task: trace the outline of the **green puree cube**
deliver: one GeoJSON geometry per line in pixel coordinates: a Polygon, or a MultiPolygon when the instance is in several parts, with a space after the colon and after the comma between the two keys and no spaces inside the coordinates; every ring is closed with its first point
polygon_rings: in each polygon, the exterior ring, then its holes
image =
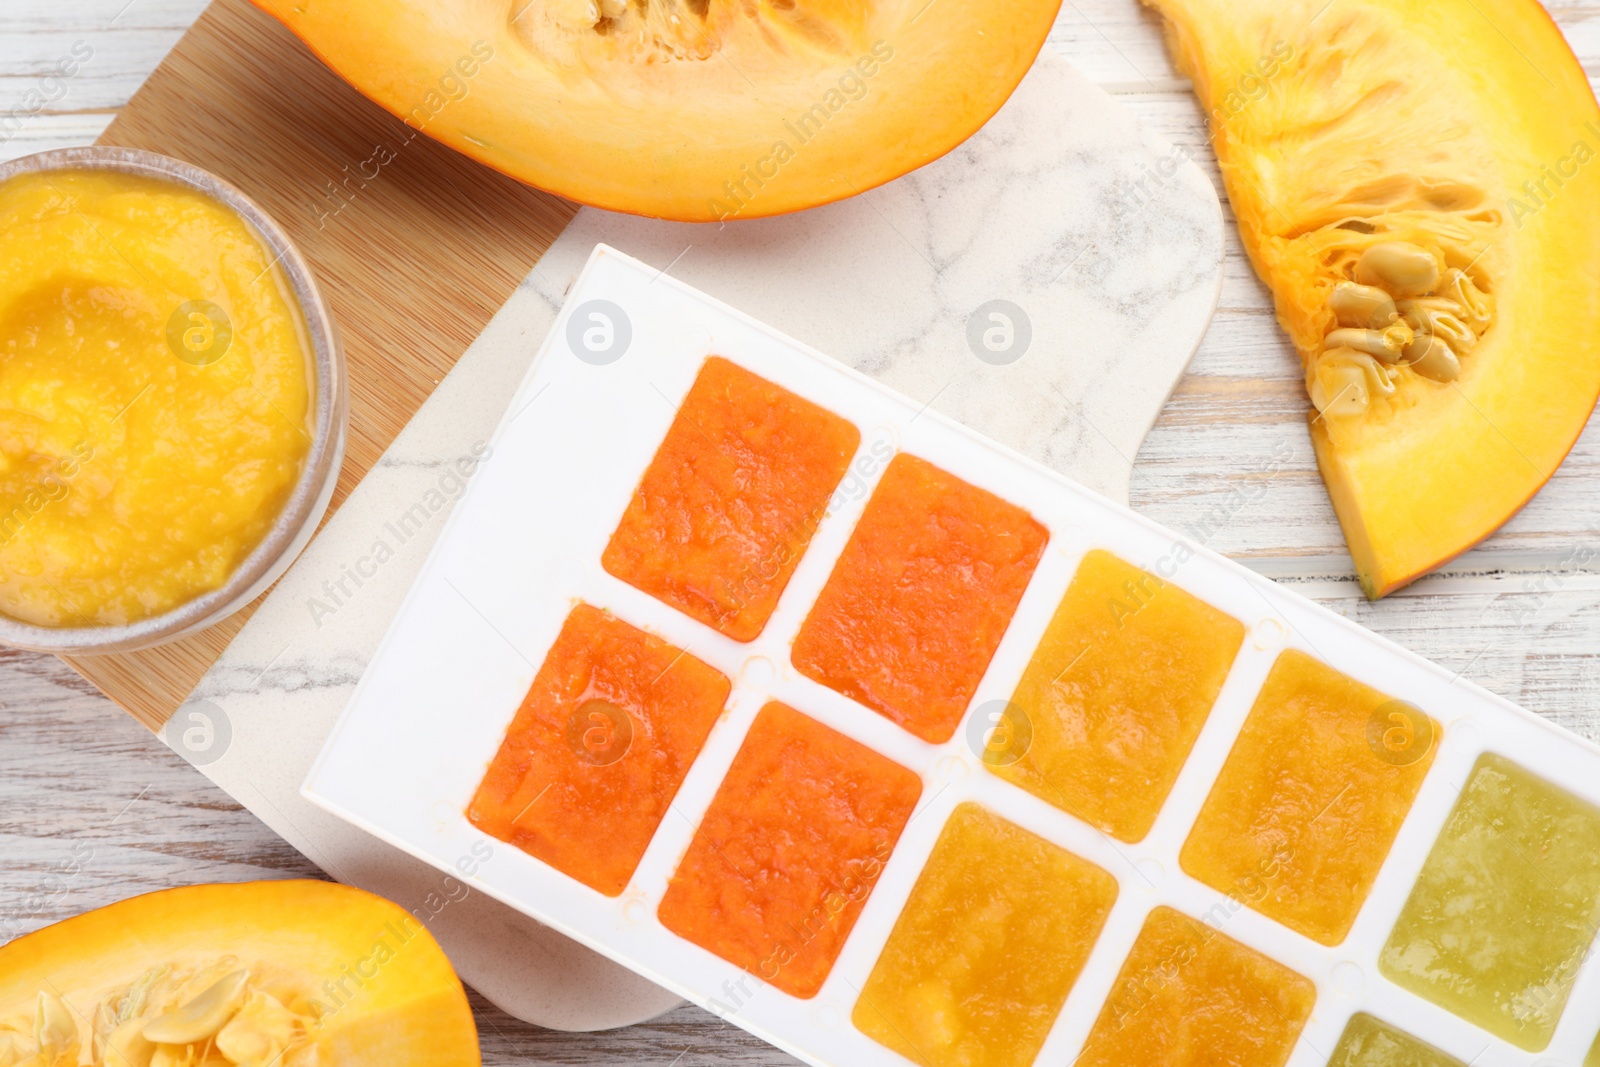
{"type": "Polygon", "coordinates": [[[1600,921],[1600,810],[1497,755],[1481,757],[1430,855],[1380,958],[1381,971],[1391,980],[1526,1051],[1540,1051],[1547,1047],[1600,921]]]}
{"type": "Polygon", "coordinates": [[[1415,1038],[1366,1014],[1358,1014],[1351,1019],[1327,1067],[1467,1067],[1460,1060],[1447,1055],[1415,1038]]]}

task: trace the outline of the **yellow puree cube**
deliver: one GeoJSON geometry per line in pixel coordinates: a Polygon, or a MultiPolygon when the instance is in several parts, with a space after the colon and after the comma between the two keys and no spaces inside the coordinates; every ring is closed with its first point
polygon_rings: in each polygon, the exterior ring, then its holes
{"type": "Polygon", "coordinates": [[[1243,624],[1182,590],[1101,550],[1087,554],[1020,682],[1006,715],[1023,721],[1005,722],[1002,736],[1012,740],[1014,759],[1004,747],[985,753],[985,763],[993,772],[1124,842],[1138,842],[1149,832],[1218,696],[1243,639],[1243,624]]]}
{"type": "Polygon", "coordinates": [[[1101,930],[1117,894],[1116,880],[1104,870],[969,802],[958,807],[946,825],[856,1004],[852,1020],[863,1033],[923,1067],[1023,1067],[1032,1064],[1101,930]]]}
{"type": "Polygon", "coordinates": [[[1180,855],[1182,868],[1196,879],[1323,945],[1335,945],[1345,940],[1433,761],[1437,729],[1429,718],[1297,651],[1287,651],[1275,663],[1180,855]]]}
{"type": "Polygon", "coordinates": [[[1168,907],[1158,907],[1150,914],[1074,1067],[1284,1067],[1315,1002],[1315,986],[1307,979],[1206,925],[1168,907]]]}

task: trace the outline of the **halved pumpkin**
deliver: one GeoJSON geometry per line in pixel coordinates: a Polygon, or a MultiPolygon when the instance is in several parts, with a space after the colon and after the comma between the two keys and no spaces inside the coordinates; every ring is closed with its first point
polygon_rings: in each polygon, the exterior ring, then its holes
{"type": "Polygon", "coordinates": [[[1167,19],[1170,47],[1207,109],[1227,189],[1254,267],[1275,295],[1277,315],[1305,363],[1316,454],[1365,590],[1374,599],[1400,587],[1480,542],[1520,509],[1557,468],[1581,432],[1600,392],[1600,162],[1600,113],[1586,77],[1558,30],[1536,0],[1149,0],[1167,19]]]}
{"type": "Polygon", "coordinates": [[[436,941],[415,917],[386,900],[354,888],[316,881],[274,881],[186,887],[135,897],[41,929],[0,947],[0,1067],[231,1067],[475,1067],[481,1062],[475,1024],[461,984],[436,941]]]}
{"type": "Polygon", "coordinates": [[[496,0],[256,0],[356,88],[414,127],[515,178],[583,203],[626,212],[686,221],[767,216],[822,204],[866,190],[927,163],[960,144],[1000,108],[1032,63],[1053,24],[1059,0],[496,0]]]}

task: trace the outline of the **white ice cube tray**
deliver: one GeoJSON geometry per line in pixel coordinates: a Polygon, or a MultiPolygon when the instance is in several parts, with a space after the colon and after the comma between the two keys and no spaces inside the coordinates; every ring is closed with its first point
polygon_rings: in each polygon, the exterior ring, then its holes
{"type": "Polygon", "coordinates": [[[1110,871],[1121,885],[1113,912],[1036,1062],[1073,1063],[1149,911],[1165,903],[1193,917],[1228,915],[1220,929],[1315,982],[1318,1000],[1289,1064],[1322,1067],[1353,1013],[1368,1011],[1476,1067],[1544,1067],[1580,1064],[1600,1024],[1600,964],[1587,959],[1552,1044],[1537,1055],[1521,1051],[1383,978],[1377,956],[1478,755],[1489,749],[1600,805],[1600,749],[955,423],[633,259],[601,244],[578,279],[468,488],[303,787],[309,799],[386,841],[559,930],[808,1062],[858,1067],[906,1062],[853,1028],[851,1009],[949,813],[970,799],[1110,871]],[[914,454],[1027,510],[1050,531],[1046,551],[971,705],[1009,698],[1085,552],[1103,547],[1245,622],[1248,634],[1221,694],[1152,832],[1137,845],[1122,844],[983,769],[962,728],[944,745],[925,744],[884,717],[797,673],[788,650],[882,472],[885,445],[914,454]],[[1179,868],[1178,852],[1275,657],[1296,647],[1358,680],[1427,711],[1444,729],[1438,756],[1350,935],[1335,949],[1312,942],[1189,877],[1179,868]],[[921,774],[925,791],[820,994],[797,1000],[668,931],[655,916],[668,881],[758,709],[776,698],[921,774]],[[463,813],[563,621],[576,601],[595,604],[697,656],[733,680],[733,694],[623,895],[610,899],[471,826],[463,813]],[[716,353],[853,422],[861,432],[854,490],[839,493],[760,637],[746,645],[727,638],[601,570],[600,556],[706,356],[716,353]],[[573,345],[609,343],[597,306],[618,330],[616,308],[627,318],[626,352],[609,364],[573,345]]]}

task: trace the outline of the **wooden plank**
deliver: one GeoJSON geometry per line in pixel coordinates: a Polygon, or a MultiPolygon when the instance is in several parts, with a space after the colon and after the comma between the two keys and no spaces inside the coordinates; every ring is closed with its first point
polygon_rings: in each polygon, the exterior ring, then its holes
{"type": "Polygon", "coordinates": [[[24,100],[28,92],[42,87],[46,111],[57,113],[96,110],[114,111],[126,105],[146,77],[186,31],[206,5],[206,0],[115,0],[6,0],[0,39],[0,106],[9,108],[24,100]],[[65,56],[79,59],[65,80],[44,82],[65,56]]]}
{"type": "MultiPolygon", "coordinates": [[[[219,0],[206,10],[101,137],[100,142],[157,151],[206,167],[241,188],[278,220],[308,259],[333,308],[349,364],[350,418],[347,452],[333,504],[336,509],[533,266],[574,212],[574,205],[504,177],[438,144],[369,102],[322,65],[294,36],[243,0],[219,0]]],[[[165,722],[247,619],[247,610],[193,638],[139,653],[69,659],[71,665],[153,730],[165,722]]]]}

